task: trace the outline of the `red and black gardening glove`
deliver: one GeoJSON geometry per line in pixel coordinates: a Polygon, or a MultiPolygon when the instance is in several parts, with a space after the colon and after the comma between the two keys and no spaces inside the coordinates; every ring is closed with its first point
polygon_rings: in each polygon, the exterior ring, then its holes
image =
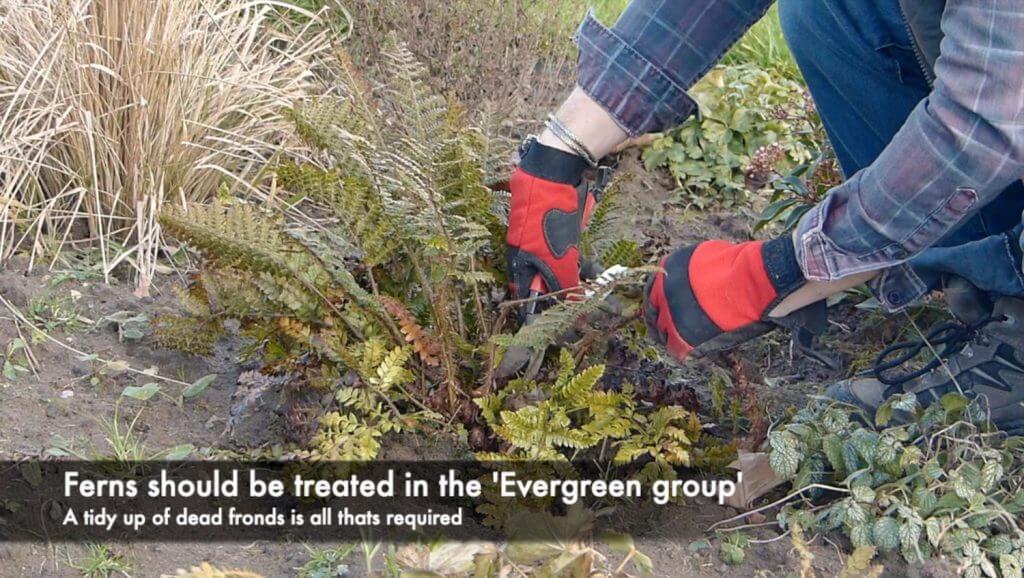
{"type": "MultiPolygon", "coordinates": [[[[664,345],[673,357],[681,361],[693,352],[704,353],[728,348],[767,332],[777,325],[793,327],[784,320],[769,319],[768,314],[782,300],[806,282],[796,258],[792,240],[786,237],[766,242],[757,241],[734,244],[726,241],[708,241],[676,251],[664,259],[660,265],[662,270],[650,277],[646,290],[645,317],[650,335],[664,345]]],[[[792,324],[801,323],[800,316],[806,316],[806,308],[793,314],[792,324]]],[[[819,314],[824,315],[824,303],[819,314]]]]}
{"type": "Polygon", "coordinates": [[[519,165],[509,183],[511,203],[507,236],[507,255],[509,280],[514,300],[531,297],[531,291],[541,294],[574,288],[580,284],[580,256],[579,249],[580,233],[594,204],[594,197],[589,194],[583,176],[588,164],[580,157],[530,140],[526,145],[519,165]]]}

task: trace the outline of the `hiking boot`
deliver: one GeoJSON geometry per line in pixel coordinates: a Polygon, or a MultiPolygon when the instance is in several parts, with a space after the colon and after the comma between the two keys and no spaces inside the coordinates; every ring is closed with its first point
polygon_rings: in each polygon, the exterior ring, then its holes
{"type": "Polygon", "coordinates": [[[932,330],[924,341],[893,344],[881,353],[875,364],[874,377],[848,380],[830,386],[825,394],[838,401],[858,406],[871,418],[882,404],[893,395],[913,392],[922,406],[928,406],[950,392],[960,392],[970,398],[986,397],[983,407],[988,410],[992,424],[1013,435],[1024,433],[1024,300],[1004,297],[996,300],[991,312],[966,325],[945,323],[932,330]],[[918,370],[901,375],[891,375],[893,370],[918,355],[929,344],[938,351],[939,357],[918,370]]]}

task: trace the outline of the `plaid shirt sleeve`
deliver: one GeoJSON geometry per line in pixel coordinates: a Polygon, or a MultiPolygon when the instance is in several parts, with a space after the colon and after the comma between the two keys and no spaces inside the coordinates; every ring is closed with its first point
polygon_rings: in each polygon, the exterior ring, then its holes
{"type": "Polygon", "coordinates": [[[884,269],[871,286],[878,297],[889,309],[898,309],[921,295],[925,286],[903,262],[943,237],[1024,174],[1024,4],[1017,0],[949,0],[941,23],[945,35],[936,67],[936,82],[932,93],[918,105],[896,136],[876,161],[830,192],[824,201],[802,219],[794,235],[798,256],[808,279],[831,280],[865,271],[884,269]]]}
{"type": "Polygon", "coordinates": [[[667,129],[680,123],[695,111],[697,105],[686,93],[769,8],[774,0],[632,0],[612,29],[605,27],[591,13],[583,22],[576,36],[580,51],[578,67],[578,85],[592,98],[603,106],[629,135],[633,136],[667,129]]]}

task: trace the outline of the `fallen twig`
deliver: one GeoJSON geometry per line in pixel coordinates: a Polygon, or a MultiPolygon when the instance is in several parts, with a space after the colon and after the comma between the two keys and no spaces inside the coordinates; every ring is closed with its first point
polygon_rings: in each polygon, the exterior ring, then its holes
{"type": "Polygon", "coordinates": [[[715,523],[708,527],[707,531],[709,532],[723,525],[741,520],[753,514],[768,510],[785,503],[811,489],[820,489],[848,494],[851,490],[823,484],[811,484],[775,501],[761,507],[715,523]]]}

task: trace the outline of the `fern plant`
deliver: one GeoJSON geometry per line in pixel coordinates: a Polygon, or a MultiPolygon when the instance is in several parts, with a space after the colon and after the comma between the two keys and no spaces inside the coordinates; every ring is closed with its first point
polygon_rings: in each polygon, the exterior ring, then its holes
{"type": "Polygon", "coordinates": [[[593,209],[588,225],[581,235],[581,254],[583,259],[594,261],[604,268],[618,265],[633,268],[640,267],[646,260],[636,240],[619,236],[622,232],[633,228],[623,222],[624,216],[631,213],[620,204],[621,191],[620,186],[623,176],[619,175],[611,179],[600,196],[600,201],[593,209]]]}
{"type": "Polygon", "coordinates": [[[913,394],[898,395],[883,405],[875,416],[858,416],[845,406],[817,404],[798,412],[790,424],[770,434],[771,463],[777,474],[811,497],[822,498],[824,490],[839,494],[839,498],[820,508],[787,507],[780,516],[780,524],[823,531],[842,530],[860,551],[898,551],[910,562],[920,562],[934,556],[946,556],[958,561],[965,576],[1020,576],[1024,563],[1024,535],[1017,520],[1024,508],[1021,475],[1024,471],[1024,454],[1019,438],[1007,438],[987,429],[980,406],[953,392],[923,410],[913,394]]]}
{"type": "MultiPolygon", "coordinates": [[[[506,453],[480,454],[480,458],[560,460],[564,462],[603,443],[621,444],[621,462],[654,462],[661,474],[687,462],[690,445],[699,431],[694,416],[675,407],[652,413],[637,410],[631,387],[607,392],[598,386],[604,368],[596,364],[577,373],[577,364],[597,335],[606,338],[609,329],[586,332],[573,353],[563,352],[557,366],[558,378],[548,385],[527,379],[504,384],[494,379],[492,370],[503,347],[525,342],[542,354],[555,338],[582,318],[602,310],[606,298],[619,288],[638,284],[646,270],[615,267],[575,296],[549,308],[534,324],[514,336],[501,333],[513,322],[503,302],[504,230],[502,200],[486,187],[483,167],[492,163],[484,133],[468,125],[458,107],[428,90],[424,70],[400,43],[391,41],[385,53],[387,84],[375,91],[341,52],[334,72],[338,90],[293,112],[297,132],[311,147],[310,161],[281,163],[272,183],[293,201],[287,210],[226,197],[214,204],[169,208],[160,219],[164,229],[203,255],[203,269],[180,294],[189,314],[164,321],[168,343],[176,336],[195,349],[209,346],[210,339],[185,339],[190,328],[217,336],[228,319],[237,319],[265,373],[285,378],[289,404],[285,424],[302,444],[291,453],[311,461],[370,460],[378,454],[383,437],[427,418],[443,423],[461,422],[476,450],[504,443],[506,453]]],[[[588,248],[636,264],[635,245],[607,241],[608,211],[599,212],[587,237],[588,248]]]]}
{"type": "MultiPolygon", "coordinates": [[[[340,59],[339,79],[348,90],[345,100],[324,99],[296,112],[300,133],[324,152],[327,176],[338,170],[343,176],[335,187],[313,187],[304,191],[342,221],[332,234],[352,243],[356,248],[375,296],[386,293],[421,316],[435,336],[427,361],[438,360],[453,404],[462,380],[460,373],[465,351],[485,335],[492,320],[484,303],[483,287],[496,281],[492,272],[502,232],[492,193],[484,184],[481,134],[466,126],[459,110],[428,89],[425,70],[400,43],[392,41],[383,54],[390,82],[385,91],[386,101],[381,105],[368,100],[372,94],[346,57],[340,59]]],[[[404,327],[411,327],[404,315],[404,327]]]]}
{"type": "Polygon", "coordinates": [[[485,142],[480,132],[465,124],[460,111],[432,92],[424,81],[425,70],[400,43],[391,41],[384,56],[390,81],[380,101],[342,53],[335,71],[341,95],[321,98],[294,112],[297,131],[316,151],[315,162],[284,162],[275,174],[276,185],[307,201],[317,218],[296,221],[275,210],[227,198],[211,205],[170,208],[160,217],[163,228],[205,256],[204,272],[194,278],[186,296],[202,305],[183,318],[162,320],[160,336],[167,345],[182,344],[200,353],[209,349],[211,339],[189,336],[190,330],[213,336],[224,318],[240,318],[245,333],[258,341],[267,371],[293,372],[340,376],[350,371],[365,395],[352,396],[352,388],[338,388],[337,410],[326,414],[314,439],[315,450],[326,456],[373,456],[377,439],[394,424],[377,411],[366,397],[377,397],[377,404],[400,404],[455,414],[491,348],[484,346],[497,317],[487,286],[495,282],[502,230],[496,199],[484,183],[485,142]],[[356,428],[344,404],[361,399],[356,428]],[[411,368],[416,370],[416,400],[405,386],[412,380],[411,368]],[[356,448],[341,450],[354,435],[356,448]],[[377,374],[386,364],[393,373],[377,374]]]}
{"type": "MultiPolygon", "coordinates": [[[[637,478],[648,482],[658,479],[676,479],[675,466],[690,466],[690,453],[701,434],[701,424],[694,414],[680,407],[666,406],[649,413],[636,407],[632,385],[626,384],[618,391],[605,390],[598,385],[605,370],[604,365],[595,365],[579,371],[571,353],[562,349],[555,381],[549,385],[526,380],[515,380],[499,392],[476,399],[484,420],[508,448],[502,453],[477,453],[480,460],[523,461],[533,465],[547,464],[558,469],[559,475],[575,475],[571,462],[593,458],[601,460],[601,456],[586,452],[606,443],[615,450],[603,459],[607,464],[627,468],[638,466],[637,478]]],[[[495,520],[501,520],[491,504],[483,509],[495,520]]]]}
{"type": "MultiPolygon", "coordinates": [[[[497,393],[474,400],[481,408],[483,417],[499,437],[513,448],[513,456],[540,461],[563,461],[573,457],[580,451],[593,447],[606,438],[621,439],[629,435],[635,406],[629,390],[622,392],[609,392],[595,389],[606,368],[602,365],[595,365],[577,374],[572,355],[566,350],[562,350],[557,378],[553,384],[543,385],[532,381],[516,380],[497,393]],[[507,409],[509,402],[532,398],[534,402],[515,410],[507,409]]],[[[483,457],[509,458],[506,454],[491,456],[484,453],[483,457]]]]}

